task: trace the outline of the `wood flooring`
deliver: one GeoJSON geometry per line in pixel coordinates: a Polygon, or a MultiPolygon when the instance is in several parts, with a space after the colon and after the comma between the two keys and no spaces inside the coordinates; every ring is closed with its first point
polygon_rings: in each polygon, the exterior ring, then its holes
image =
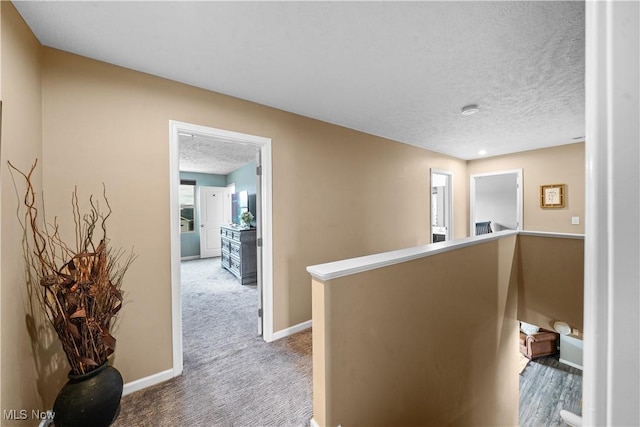
{"type": "Polygon", "coordinates": [[[559,362],[557,356],[549,356],[530,361],[520,376],[520,403],[519,418],[521,427],[566,426],[560,415],[560,410],[564,409],[579,415],[582,414],[581,406],[582,394],[582,371],[559,362]]]}

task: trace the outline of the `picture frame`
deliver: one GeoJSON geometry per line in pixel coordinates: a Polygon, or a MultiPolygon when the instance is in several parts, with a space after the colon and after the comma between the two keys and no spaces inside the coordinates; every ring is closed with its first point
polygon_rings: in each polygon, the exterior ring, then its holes
{"type": "Polygon", "coordinates": [[[565,208],[565,184],[552,184],[548,185],[540,185],[540,208],[565,208]]]}

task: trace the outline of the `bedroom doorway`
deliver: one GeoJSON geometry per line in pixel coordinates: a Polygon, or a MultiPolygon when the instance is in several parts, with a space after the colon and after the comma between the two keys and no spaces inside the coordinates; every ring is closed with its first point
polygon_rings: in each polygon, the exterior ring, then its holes
{"type": "Polygon", "coordinates": [[[431,206],[430,217],[430,242],[432,243],[453,240],[453,172],[432,168],[430,169],[430,177],[431,197],[430,202],[431,206]]]}
{"type": "Polygon", "coordinates": [[[258,297],[258,332],[262,334],[263,339],[268,342],[273,340],[273,323],[272,247],[271,172],[271,140],[267,138],[170,120],[170,190],[171,264],[172,304],[173,376],[181,375],[183,368],[183,345],[181,288],[180,219],[179,187],[180,183],[180,157],[179,148],[180,134],[189,133],[243,147],[250,147],[258,152],[257,171],[260,190],[256,198],[257,207],[256,230],[258,242],[258,297]]]}
{"type": "Polygon", "coordinates": [[[521,230],[523,221],[522,216],[522,169],[470,175],[470,236],[474,236],[488,232],[495,232],[505,230],[521,230]]]}

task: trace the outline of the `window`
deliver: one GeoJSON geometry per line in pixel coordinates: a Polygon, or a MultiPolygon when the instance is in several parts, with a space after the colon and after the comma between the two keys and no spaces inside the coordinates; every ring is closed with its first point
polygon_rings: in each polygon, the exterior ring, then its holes
{"type": "Polygon", "coordinates": [[[196,181],[182,180],[180,182],[180,227],[181,233],[190,232],[194,232],[195,228],[195,219],[194,215],[195,211],[195,195],[196,181]]]}

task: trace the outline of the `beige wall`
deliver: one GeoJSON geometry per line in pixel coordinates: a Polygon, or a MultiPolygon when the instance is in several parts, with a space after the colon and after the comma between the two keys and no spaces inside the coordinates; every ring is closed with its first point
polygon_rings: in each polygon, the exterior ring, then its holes
{"type": "Polygon", "coordinates": [[[518,319],[548,329],[553,329],[554,322],[559,320],[567,323],[582,335],[584,311],[583,305],[584,295],[584,239],[565,239],[520,235],[519,240],[521,267],[521,277],[519,281],[518,304],[518,319]]]}
{"type": "Polygon", "coordinates": [[[468,161],[468,175],[523,168],[523,221],[525,230],[573,233],[584,234],[585,194],[585,165],[584,142],[563,146],[529,151],[484,159],[468,161]],[[544,209],[540,207],[539,196],[540,186],[550,184],[566,184],[567,194],[565,209],[544,209]],[[571,225],[572,216],[580,216],[580,225],[571,225]]]}
{"type": "MultiPolygon", "coordinates": [[[[42,157],[42,135],[41,94],[40,87],[41,47],[10,2],[2,1],[0,5],[1,31],[0,56],[1,60],[0,85],[2,96],[2,123],[0,149],[0,173],[1,209],[0,232],[1,236],[0,257],[1,268],[0,279],[1,331],[0,355],[1,397],[0,411],[7,409],[46,409],[42,402],[51,397],[46,387],[57,386],[58,376],[49,377],[49,370],[55,370],[54,364],[61,361],[52,356],[59,348],[51,335],[43,329],[37,308],[32,319],[25,285],[24,264],[22,256],[22,234],[16,215],[16,207],[20,204],[7,164],[8,160],[21,169],[28,170],[36,157],[42,157]],[[33,327],[27,328],[28,321],[33,327]]],[[[2,411],[0,425],[5,426],[18,425],[25,426],[38,424],[38,420],[22,421],[12,421],[4,419],[2,411]]],[[[32,178],[36,185],[41,186],[41,169],[32,178]]],[[[25,187],[18,176],[16,185],[21,195],[25,187]]]]}
{"type": "MultiPolygon", "coordinates": [[[[100,191],[101,182],[105,182],[114,212],[109,225],[110,237],[115,244],[128,248],[134,246],[139,256],[125,280],[126,302],[117,332],[118,344],[115,362],[127,382],[171,368],[171,305],[169,260],[169,156],[168,123],[171,119],[272,138],[273,159],[274,331],[311,319],[311,293],[306,266],[329,261],[427,243],[429,230],[429,171],[431,167],[452,170],[456,175],[455,201],[466,208],[466,162],[347,129],[51,49],[45,48],[43,70],[44,180],[49,212],[68,222],[69,193],[77,184],[82,195],[100,191]]],[[[466,216],[456,215],[458,236],[466,235],[466,216]]]]}
{"type": "Polygon", "coordinates": [[[484,425],[518,425],[517,323],[516,318],[518,269],[515,255],[516,235],[506,238],[324,282],[314,281],[314,342],[314,418],[321,425],[333,426],[484,425]]]}
{"type": "Polygon", "coordinates": [[[575,328],[582,330],[583,266],[584,243],[582,239],[519,235],[506,237],[415,260],[326,281],[313,279],[313,398],[314,418],[321,426],[382,425],[518,425],[517,318],[552,330],[554,320],[564,320],[575,328]]]}

